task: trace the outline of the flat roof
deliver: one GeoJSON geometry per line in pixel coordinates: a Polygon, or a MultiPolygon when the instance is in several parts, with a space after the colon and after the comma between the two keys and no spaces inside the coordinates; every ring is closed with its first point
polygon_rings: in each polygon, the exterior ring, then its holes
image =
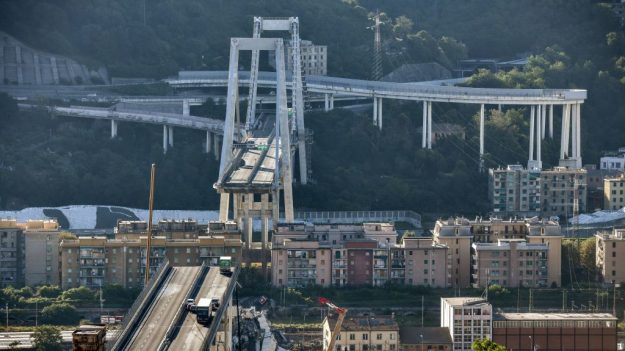
{"type": "Polygon", "coordinates": [[[400,327],[399,331],[401,343],[404,344],[420,344],[422,341],[426,344],[451,344],[453,343],[448,327],[400,327]],[[420,339],[422,334],[423,340],[420,339]]]}
{"type": "Polygon", "coordinates": [[[526,313],[501,313],[497,315],[499,319],[524,321],[545,320],[617,320],[616,317],[609,313],[543,313],[530,312],[526,313]]]}
{"type": "Polygon", "coordinates": [[[445,298],[440,298],[445,301],[449,304],[453,306],[472,305],[483,303],[485,304],[489,304],[487,300],[483,298],[479,297],[449,297],[445,298]]]}
{"type": "MultiPolygon", "coordinates": [[[[343,332],[348,331],[392,331],[399,330],[399,327],[393,316],[385,315],[378,316],[362,316],[346,317],[343,322],[341,329],[343,332]]],[[[337,317],[334,315],[330,315],[327,319],[331,330],[333,329],[337,321],[337,317]]]]}

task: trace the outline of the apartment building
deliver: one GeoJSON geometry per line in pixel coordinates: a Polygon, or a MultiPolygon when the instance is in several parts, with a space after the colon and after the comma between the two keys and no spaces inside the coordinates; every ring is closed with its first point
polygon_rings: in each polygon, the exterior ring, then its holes
{"type": "Polygon", "coordinates": [[[526,215],[531,216],[539,214],[541,209],[540,170],[532,169],[526,169],[520,165],[509,165],[504,169],[489,169],[489,199],[491,202],[494,213],[498,215],[526,215]]]}
{"type": "Polygon", "coordinates": [[[551,216],[572,216],[575,210],[581,213],[586,211],[587,195],[587,171],[583,169],[560,167],[555,167],[549,170],[526,169],[519,165],[510,165],[503,169],[489,169],[489,197],[494,213],[503,216],[532,216],[539,215],[544,217],[551,216]]]}
{"type": "Polygon", "coordinates": [[[612,152],[600,158],[600,169],[605,170],[612,170],[625,171],[625,147],[620,147],[617,152],[612,152]]]}
{"type": "Polygon", "coordinates": [[[580,213],[586,212],[587,188],[587,171],[584,169],[578,169],[563,167],[556,167],[551,170],[543,170],[541,173],[541,183],[542,195],[541,216],[559,216],[568,217],[572,216],[575,212],[580,213]]]}
{"type": "Polygon", "coordinates": [[[0,287],[5,287],[10,286],[19,287],[24,285],[25,251],[24,234],[22,228],[19,227],[16,220],[1,219],[0,222],[0,287]]]}
{"type": "Polygon", "coordinates": [[[625,257],[625,229],[613,229],[613,232],[606,232],[595,234],[596,242],[596,264],[599,269],[600,278],[603,282],[612,283],[625,283],[625,266],[622,262],[622,258],[625,257]]]}
{"type": "Polygon", "coordinates": [[[625,174],[621,174],[620,176],[614,177],[605,178],[603,184],[603,208],[607,210],[617,210],[625,207],[625,174]]]}
{"type": "Polygon", "coordinates": [[[550,262],[548,269],[549,285],[561,286],[561,245],[562,239],[561,228],[558,222],[554,220],[540,219],[536,217],[528,218],[513,218],[505,220],[497,218],[491,218],[487,220],[478,217],[474,220],[459,218],[437,221],[433,233],[434,241],[448,247],[448,258],[447,262],[450,279],[449,286],[467,287],[471,285],[472,279],[472,243],[496,243],[501,239],[523,239],[530,245],[539,244],[546,245],[550,262]]]}
{"type": "Polygon", "coordinates": [[[607,313],[501,313],[496,315],[493,324],[492,340],[510,350],[528,351],[539,350],[587,350],[591,351],[610,350],[617,350],[617,318],[607,313]]]}
{"type": "Polygon", "coordinates": [[[548,264],[550,263],[548,253],[548,245],[540,243],[530,244],[523,239],[499,239],[497,243],[473,243],[473,287],[482,288],[492,285],[499,285],[507,287],[547,287],[550,283],[558,284],[548,276],[548,264]]]}
{"type": "Polygon", "coordinates": [[[447,274],[446,267],[447,247],[434,242],[431,238],[407,237],[397,244],[397,233],[391,223],[342,224],[301,224],[280,224],[273,237],[272,248],[272,283],[277,286],[300,287],[310,285],[333,286],[381,286],[388,283],[412,285],[422,285],[438,287],[447,287],[447,274]]]}
{"type": "Polygon", "coordinates": [[[449,287],[449,274],[447,267],[447,258],[449,248],[445,245],[435,243],[431,237],[403,237],[401,243],[395,247],[391,248],[391,271],[390,275],[391,281],[396,284],[411,285],[420,285],[440,288],[449,287]]]}
{"type": "MultiPolygon", "coordinates": [[[[323,45],[315,45],[312,41],[306,40],[300,40],[300,51],[302,75],[327,75],[327,46],[323,45]]],[[[286,43],[286,55],[285,59],[287,72],[293,72],[293,50],[289,40],[286,43]]],[[[275,68],[275,53],[271,50],[269,53],[269,63],[271,67],[275,68]]]]}
{"type": "MultiPolygon", "coordinates": [[[[211,222],[207,225],[199,225],[196,220],[191,219],[181,220],[172,220],[162,219],[152,227],[153,235],[163,236],[167,239],[194,239],[208,231],[214,232],[218,231],[222,234],[232,233],[234,236],[238,231],[235,222],[211,222]]],[[[147,232],[147,221],[119,221],[114,231],[115,238],[119,239],[126,238],[130,238],[143,235],[147,232]]]]}
{"type": "Polygon", "coordinates": [[[475,340],[487,338],[491,339],[492,335],[492,305],[486,300],[481,298],[465,297],[452,297],[448,298],[441,298],[441,327],[448,327],[453,344],[453,350],[472,350],[471,345],[475,340]]]}
{"type": "Polygon", "coordinates": [[[448,274],[447,285],[455,287],[469,287],[471,282],[470,268],[471,264],[471,245],[473,238],[471,231],[471,225],[469,221],[463,218],[457,218],[444,221],[438,220],[433,231],[433,239],[435,243],[448,247],[446,263],[448,274]]]}
{"type": "Polygon", "coordinates": [[[25,261],[24,271],[25,285],[30,286],[45,284],[59,285],[60,281],[59,262],[59,223],[55,220],[30,220],[19,225],[23,228],[25,248],[25,261]]]}
{"type": "MultiPolygon", "coordinates": [[[[335,342],[335,351],[395,351],[399,350],[399,327],[393,316],[382,315],[380,316],[347,316],[344,320],[337,338],[335,342]]],[[[322,327],[323,331],[323,349],[326,350],[331,339],[331,335],[337,321],[337,315],[328,315],[324,320],[322,327]]]]}
{"type": "MultiPolygon", "coordinates": [[[[117,284],[127,287],[138,287],[142,285],[146,269],[146,252],[147,236],[137,236],[133,238],[111,239],[104,237],[83,237],[73,240],[62,240],[60,245],[61,257],[61,285],[64,289],[79,286],[95,287],[108,284],[117,284]]],[[[240,232],[229,237],[214,233],[209,232],[192,239],[169,239],[164,236],[154,236],[151,241],[150,271],[155,272],[166,258],[173,266],[189,266],[200,265],[205,262],[211,265],[217,265],[220,256],[232,256],[234,266],[241,261],[241,245],[240,232]]],[[[223,223],[215,226],[224,227],[223,223]]]]}

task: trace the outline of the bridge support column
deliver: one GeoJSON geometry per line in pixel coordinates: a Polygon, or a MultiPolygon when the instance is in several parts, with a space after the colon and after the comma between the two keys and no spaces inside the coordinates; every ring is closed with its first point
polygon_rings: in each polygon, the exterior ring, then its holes
{"type": "Polygon", "coordinates": [[[541,114],[541,139],[543,139],[544,141],[546,134],[546,118],[547,116],[546,111],[547,105],[542,105],[540,106],[541,114]]]}
{"type": "Polygon", "coordinates": [[[212,136],[211,132],[207,130],[206,132],[205,147],[205,152],[206,154],[210,154],[211,150],[212,136]]]}
{"type": "Polygon", "coordinates": [[[383,115],[382,113],[383,99],[381,98],[379,98],[377,106],[378,106],[377,119],[378,117],[378,123],[377,123],[380,130],[382,130],[383,115]]]}
{"type": "Polygon", "coordinates": [[[373,100],[373,124],[377,126],[378,122],[378,116],[377,118],[378,110],[378,100],[374,95],[373,100]]]}
{"type": "Polygon", "coordinates": [[[536,125],[536,161],[538,168],[542,169],[542,164],[541,155],[542,153],[541,149],[542,143],[542,139],[544,139],[545,129],[545,108],[544,110],[545,104],[538,107],[540,112],[537,116],[537,121],[540,121],[536,125]]]}
{"type": "Polygon", "coordinates": [[[532,105],[531,108],[530,113],[529,144],[529,152],[528,165],[528,169],[529,169],[534,159],[534,131],[535,125],[534,127],[535,121],[535,106],[532,105]]]}
{"type": "Polygon", "coordinates": [[[427,132],[427,101],[423,101],[422,123],[422,148],[426,148],[427,132]]]}
{"type": "Polygon", "coordinates": [[[324,111],[327,112],[330,110],[329,94],[325,93],[327,94],[324,94],[324,111]]]}
{"type": "Polygon", "coordinates": [[[261,194],[261,219],[262,241],[262,249],[268,249],[269,247],[268,243],[269,239],[269,214],[268,216],[269,210],[269,194],[261,194]]]}
{"type": "Polygon", "coordinates": [[[166,153],[168,149],[168,129],[167,125],[163,125],[163,152],[166,153]]]}
{"type": "Polygon", "coordinates": [[[228,193],[221,193],[220,196],[220,204],[219,221],[224,222],[228,220],[228,215],[230,198],[230,194],[228,193]]]}
{"type": "Polygon", "coordinates": [[[111,137],[112,139],[117,137],[117,129],[118,125],[116,120],[111,120],[111,137]]]}
{"type": "Polygon", "coordinates": [[[553,139],[553,130],[554,126],[553,122],[554,112],[554,106],[552,103],[549,107],[549,135],[550,139],[553,139]]]}
{"type": "Polygon", "coordinates": [[[190,107],[189,100],[185,100],[187,99],[183,100],[183,104],[182,113],[184,116],[189,116],[190,114],[190,107]]]}
{"type": "Polygon", "coordinates": [[[168,129],[168,143],[170,147],[173,147],[174,145],[174,130],[172,126],[169,126],[168,129]]]}
{"type": "Polygon", "coordinates": [[[570,157],[569,148],[570,119],[570,104],[562,105],[562,113],[561,130],[560,153],[560,161],[570,157]]]}
{"type": "Polygon", "coordinates": [[[333,110],[334,108],[334,94],[330,94],[329,97],[329,104],[330,110],[333,110]]]}
{"type": "Polygon", "coordinates": [[[480,122],[479,129],[480,133],[479,138],[479,148],[480,146],[479,153],[480,151],[479,160],[479,171],[482,172],[484,171],[484,120],[485,108],[484,104],[481,104],[480,111],[480,122]]]}
{"type": "Polygon", "coordinates": [[[428,104],[427,113],[428,117],[427,126],[428,131],[427,132],[427,147],[428,149],[432,149],[432,102],[428,100],[427,106],[428,104]]]}
{"type": "Polygon", "coordinates": [[[273,217],[272,220],[274,229],[278,227],[277,226],[279,222],[280,210],[280,204],[279,206],[280,200],[280,191],[281,190],[277,189],[276,190],[272,192],[272,197],[271,201],[272,205],[272,213],[273,217]]]}
{"type": "Polygon", "coordinates": [[[218,134],[214,134],[213,137],[213,150],[215,159],[218,160],[220,159],[220,149],[219,151],[220,140],[219,142],[220,137],[218,134]]]}
{"type": "Polygon", "coordinates": [[[577,137],[577,151],[576,156],[577,168],[581,168],[582,164],[581,149],[581,103],[577,103],[576,113],[577,113],[576,121],[577,125],[576,127],[577,137]]]}

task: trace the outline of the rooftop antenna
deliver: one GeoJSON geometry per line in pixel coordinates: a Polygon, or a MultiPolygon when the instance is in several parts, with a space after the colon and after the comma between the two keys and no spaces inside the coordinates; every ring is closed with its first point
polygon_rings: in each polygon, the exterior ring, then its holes
{"type": "Polygon", "coordinates": [[[152,229],[153,211],[154,193],[154,189],[156,168],[156,164],[154,162],[151,167],[150,187],[149,198],[149,213],[147,227],[147,232],[146,255],[146,265],[144,285],[146,287],[150,278],[150,259],[151,249],[152,229]]]}

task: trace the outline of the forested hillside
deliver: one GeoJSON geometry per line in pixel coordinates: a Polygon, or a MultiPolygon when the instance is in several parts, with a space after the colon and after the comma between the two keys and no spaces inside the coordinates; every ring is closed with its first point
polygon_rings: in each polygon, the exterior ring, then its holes
{"type": "MultiPolygon", "coordinates": [[[[494,74],[480,71],[467,85],[481,87],[584,88],[590,92],[582,111],[582,152],[585,163],[596,163],[601,152],[625,145],[625,34],[606,6],[587,0],[458,1],[454,0],[286,0],[242,1],[196,0],[146,0],[131,2],[118,0],[56,1],[29,0],[17,2],[0,2],[0,29],[37,48],[71,56],[79,61],[108,67],[112,75],[162,78],[182,69],[226,69],[230,36],[250,36],[252,16],[300,16],[302,37],[328,46],[329,75],[368,79],[370,75],[372,38],[368,16],[377,10],[381,11],[385,73],[403,64],[435,61],[451,69],[459,58],[512,58],[520,54],[533,55],[525,70],[494,74]]],[[[466,128],[466,140],[451,138],[436,144],[433,151],[421,151],[418,131],[421,121],[420,104],[385,101],[383,132],[371,126],[370,117],[339,109],[328,113],[312,112],[305,116],[315,135],[312,156],[314,185],[296,188],[296,207],[326,209],[410,209],[433,214],[482,213],[488,210],[485,174],[478,173],[476,106],[433,104],[435,122],[459,123],[466,128]]],[[[201,137],[191,132],[177,132],[174,152],[162,156],[158,129],[125,125],[120,128],[120,140],[109,140],[105,124],[52,118],[40,113],[20,114],[19,122],[0,125],[0,207],[94,203],[145,207],[148,166],[155,160],[163,170],[157,199],[161,208],[216,208],[217,201],[211,187],[216,175],[216,162],[201,153],[201,137]]],[[[527,121],[525,109],[505,109],[502,113],[489,110],[486,126],[486,163],[489,167],[527,161],[527,121]]],[[[547,141],[542,150],[547,166],[557,161],[559,141],[547,141]]]]}

